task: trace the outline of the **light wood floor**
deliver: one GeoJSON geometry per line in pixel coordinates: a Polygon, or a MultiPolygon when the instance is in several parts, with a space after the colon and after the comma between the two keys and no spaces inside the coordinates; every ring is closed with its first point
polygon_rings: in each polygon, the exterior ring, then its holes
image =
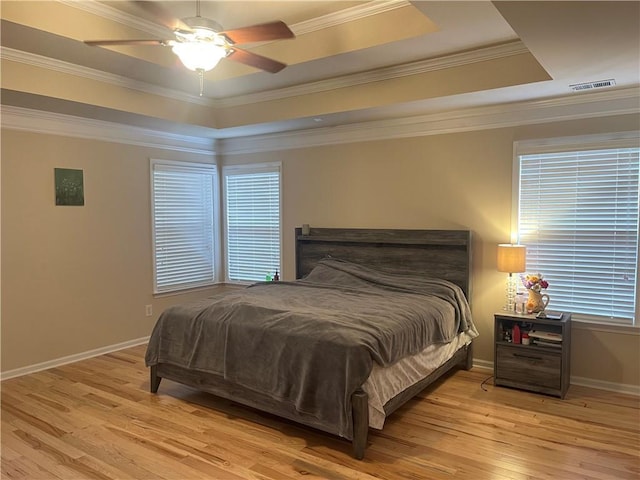
{"type": "Polygon", "coordinates": [[[54,369],[2,382],[2,413],[1,478],[56,479],[313,479],[520,479],[640,479],[640,411],[639,398],[575,386],[571,387],[565,400],[492,386],[490,381],[481,387],[489,371],[459,371],[445,378],[397,411],[388,421],[383,432],[372,432],[364,461],[353,460],[349,442],[272,417],[164,380],[157,395],[148,393],[148,373],[143,363],[144,345],[54,369]]]}

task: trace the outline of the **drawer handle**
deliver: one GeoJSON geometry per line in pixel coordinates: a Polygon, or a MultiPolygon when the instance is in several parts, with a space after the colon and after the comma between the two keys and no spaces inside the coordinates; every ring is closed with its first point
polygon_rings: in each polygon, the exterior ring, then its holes
{"type": "Polygon", "coordinates": [[[538,356],[534,356],[522,354],[514,353],[514,357],[520,357],[535,360],[543,360],[543,358],[538,356]]]}

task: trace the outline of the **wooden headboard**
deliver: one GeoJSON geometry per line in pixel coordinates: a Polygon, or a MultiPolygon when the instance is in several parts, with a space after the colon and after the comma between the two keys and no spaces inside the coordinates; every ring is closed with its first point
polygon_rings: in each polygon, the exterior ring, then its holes
{"type": "Polygon", "coordinates": [[[376,229],[311,228],[309,235],[302,235],[302,228],[295,228],[296,278],[302,278],[310,272],[318,261],[329,256],[378,269],[389,271],[401,270],[449,280],[462,288],[466,296],[470,301],[471,243],[471,232],[466,230],[412,230],[376,229]]]}

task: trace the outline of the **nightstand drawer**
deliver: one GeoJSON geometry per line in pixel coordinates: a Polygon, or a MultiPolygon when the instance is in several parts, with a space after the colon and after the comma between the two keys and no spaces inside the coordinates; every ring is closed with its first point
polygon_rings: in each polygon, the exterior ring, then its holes
{"type": "Polygon", "coordinates": [[[518,383],[535,385],[552,389],[560,389],[561,385],[561,364],[562,360],[560,352],[556,353],[552,352],[542,352],[533,348],[498,345],[497,350],[497,359],[496,378],[500,380],[504,380],[518,383]]]}

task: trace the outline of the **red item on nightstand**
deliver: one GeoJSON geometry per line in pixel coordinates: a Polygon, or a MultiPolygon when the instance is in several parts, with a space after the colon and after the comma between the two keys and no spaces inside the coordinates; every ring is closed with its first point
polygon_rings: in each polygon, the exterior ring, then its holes
{"type": "Polygon", "coordinates": [[[514,325],[512,335],[514,344],[520,344],[521,342],[521,332],[519,327],[516,323],[516,325],[514,325]]]}

